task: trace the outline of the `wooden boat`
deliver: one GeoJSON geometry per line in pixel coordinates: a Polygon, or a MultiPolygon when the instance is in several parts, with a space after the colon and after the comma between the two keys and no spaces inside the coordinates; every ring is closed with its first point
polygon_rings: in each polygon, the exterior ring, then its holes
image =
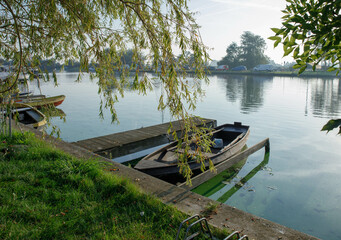
{"type": "MultiPolygon", "coordinates": [[[[241,123],[237,122],[233,124],[227,124],[216,127],[213,131],[212,139],[216,144],[210,148],[211,152],[203,153],[207,158],[211,160],[214,165],[218,164],[226,160],[240,151],[245,145],[249,135],[249,126],[242,125],[241,123]]],[[[177,148],[178,142],[173,142],[148,155],[138,162],[138,163],[134,168],[153,176],[160,176],[175,175],[179,173],[178,160],[178,155],[181,150],[177,148]]],[[[193,172],[201,168],[201,164],[192,159],[188,159],[188,163],[193,172]]],[[[197,146],[193,142],[189,153],[195,154],[194,150],[197,146]]],[[[209,168],[209,161],[206,159],[205,168],[209,168]]]]}
{"type": "Polygon", "coordinates": [[[11,95],[12,98],[25,97],[33,94],[31,93],[33,92],[29,91],[27,92],[21,92],[14,94],[11,95]]]}
{"type": "Polygon", "coordinates": [[[15,99],[15,102],[19,107],[21,102],[22,103],[27,104],[33,107],[42,108],[40,107],[55,105],[53,106],[58,106],[63,103],[64,99],[65,99],[65,95],[60,95],[51,97],[47,97],[44,95],[30,95],[26,96],[20,96],[15,99]]]}
{"type": "MultiPolygon", "coordinates": [[[[38,110],[26,104],[21,103],[21,107],[15,107],[12,111],[12,118],[23,124],[36,128],[38,128],[46,124],[46,119],[45,115],[38,110]]],[[[3,112],[4,115],[7,112],[3,112]]]]}

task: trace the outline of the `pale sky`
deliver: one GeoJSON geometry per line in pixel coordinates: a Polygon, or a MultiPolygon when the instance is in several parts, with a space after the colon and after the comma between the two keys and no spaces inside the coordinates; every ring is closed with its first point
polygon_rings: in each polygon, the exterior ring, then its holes
{"type": "Polygon", "coordinates": [[[237,42],[238,46],[240,43],[240,37],[244,31],[249,31],[257,35],[259,35],[266,40],[267,46],[265,54],[275,61],[277,63],[282,63],[285,61],[292,61],[290,57],[282,58],[283,55],[282,46],[278,45],[275,50],[273,46],[273,41],[266,39],[269,37],[274,35],[270,28],[281,28],[281,18],[284,14],[280,11],[285,9],[286,4],[286,0],[189,0],[189,7],[192,12],[197,12],[195,17],[197,22],[201,27],[200,32],[205,45],[214,49],[209,52],[212,59],[217,60],[221,60],[226,54],[226,47],[233,42],[237,42]]]}

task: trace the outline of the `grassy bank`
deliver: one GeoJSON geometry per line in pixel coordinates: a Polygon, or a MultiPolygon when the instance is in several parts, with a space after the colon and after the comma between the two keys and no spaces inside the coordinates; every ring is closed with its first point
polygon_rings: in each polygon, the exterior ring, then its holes
{"type": "Polygon", "coordinates": [[[153,197],[141,193],[137,187],[125,180],[103,170],[104,164],[96,161],[88,161],[74,158],[35,138],[32,133],[15,133],[12,138],[0,136],[0,239],[175,239],[177,229],[181,221],[188,217],[172,207],[163,204],[153,197]]]}

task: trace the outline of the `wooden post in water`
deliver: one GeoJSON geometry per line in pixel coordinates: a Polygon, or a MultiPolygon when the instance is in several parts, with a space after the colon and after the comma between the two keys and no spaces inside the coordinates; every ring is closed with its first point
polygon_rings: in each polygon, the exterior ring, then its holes
{"type": "Polygon", "coordinates": [[[267,138],[267,142],[265,144],[265,151],[267,154],[270,150],[270,143],[269,138],[267,138]]]}
{"type": "Polygon", "coordinates": [[[188,190],[191,190],[205,182],[220,173],[228,168],[232,167],[235,164],[244,159],[253,153],[264,147],[266,152],[269,152],[270,148],[269,138],[266,139],[251,147],[237,154],[215,166],[216,172],[211,172],[213,171],[208,170],[192,178],[191,182],[193,182],[191,186],[187,185],[186,182],[180,184],[177,186],[184,188],[188,190]]]}

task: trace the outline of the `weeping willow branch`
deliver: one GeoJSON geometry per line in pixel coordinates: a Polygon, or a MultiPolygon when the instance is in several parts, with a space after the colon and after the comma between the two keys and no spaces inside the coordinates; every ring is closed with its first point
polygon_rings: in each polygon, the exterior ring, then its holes
{"type": "MultiPolygon", "coordinates": [[[[13,17],[14,25],[18,39],[19,49],[19,65],[14,82],[6,89],[5,90],[1,90],[0,93],[1,94],[8,92],[13,89],[16,85],[21,71],[22,61],[22,48],[20,34],[17,22],[17,20],[16,16],[7,0],[4,0],[5,3],[9,11],[12,15],[13,17]]],[[[9,81],[10,77],[9,77],[4,81],[9,81]]]]}

